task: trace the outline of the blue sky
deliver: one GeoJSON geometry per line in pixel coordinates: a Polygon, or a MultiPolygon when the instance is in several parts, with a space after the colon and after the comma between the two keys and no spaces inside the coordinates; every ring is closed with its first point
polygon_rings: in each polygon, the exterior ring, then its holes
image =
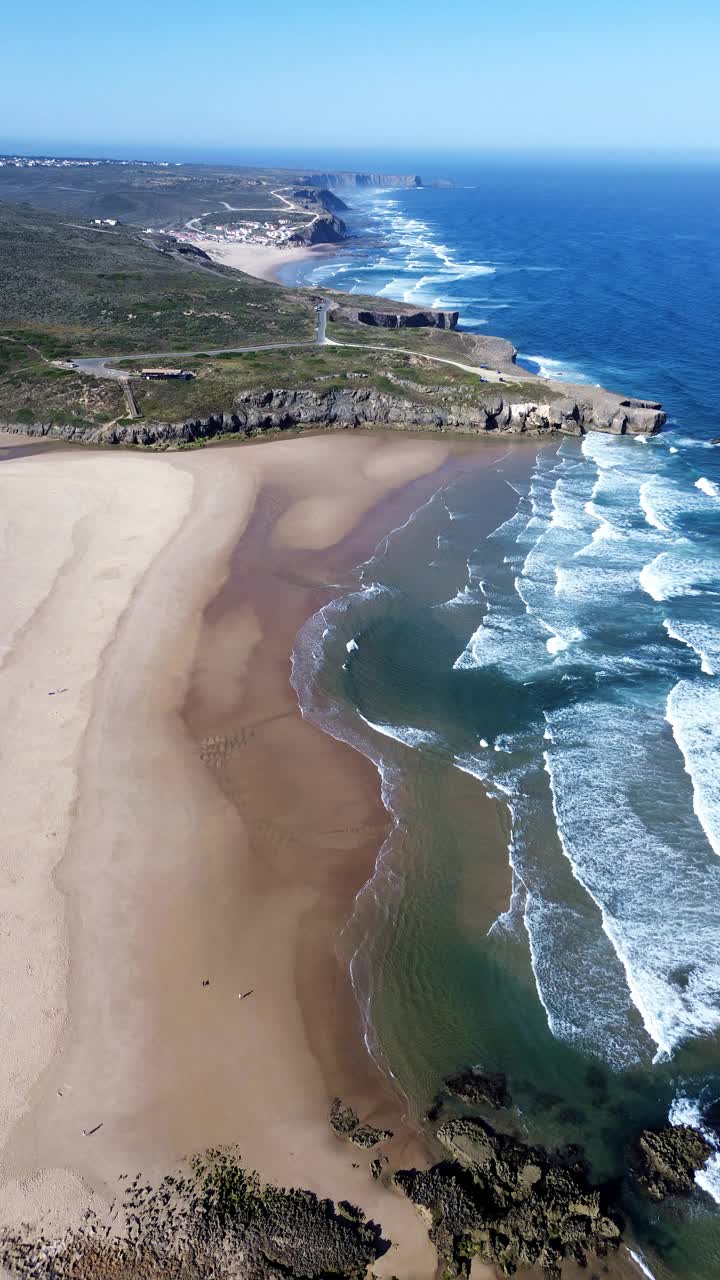
{"type": "Polygon", "coordinates": [[[600,148],[668,150],[720,148],[720,113],[716,65],[720,43],[720,6],[716,1],[616,0],[515,0],[499,4],[474,0],[358,0],[354,3],[308,0],[174,0],[125,0],[118,4],[89,0],[29,0],[10,7],[3,21],[0,67],[0,150],[21,146],[52,150],[68,145],[106,155],[124,150],[178,158],[212,150],[252,158],[264,149],[303,153],[309,161],[331,152],[423,152],[600,148]]]}

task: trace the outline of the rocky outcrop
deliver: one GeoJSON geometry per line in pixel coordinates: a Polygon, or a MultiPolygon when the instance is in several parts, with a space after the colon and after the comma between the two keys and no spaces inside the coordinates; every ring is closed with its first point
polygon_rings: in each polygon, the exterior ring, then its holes
{"type": "Polygon", "coordinates": [[[511,1104],[511,1097],[508,1091],[506,1077],[502,1072],[485,1072],[475,1066],[447,1077],[445,1081],[445,1086],[449,1093],[467,1105],[480,1106],[487,1106],[497,1109],[508,1108],[511,1104]]]}
{"type": "Polygon", "coordinates": [[[366,1124],[358,1127],[350,1136],[350,1140],[356,1145],[363,1148],[371,1148],[382,1142],[390,1140],[393,1136],[393,1131],[386,1129],[379,1129],[374,1126],[366,1124]]]}
{"type": "Polygon", "coordinates": [[[345,321],[390,329],[428,327],[443,329],[455,329],[459,319],[459,312],[432,309],[418,310],[384,310],[338,306],[328,312],[328,320],[333,321],[345,321]]]}
{"type": "Polygon", "coordinates": [[[347,239],[347,230],[344,222],[332,213],[328,212],[319,215],[305,225],[300,227],[288,237],[288,243],[294,245],[309,245],[339,243],[347,239]]]}
{"type": "Polygon", "coordinates": [[[348,1138],[356,1145],[362,1148],[371,1148],[382,1142],[393,1138],[393,1132],[386,1129],[381,1129],[369,1124],[360,1125],[359,1118],[352,1108],[344,1104],[340,1098],[336,1097],[332,1101],[329,1112],[329,1121],[332,1128],[338,1136],[348,1138]]]}
{"type": "Polygon", "coordinates": [[[621,1241],[620,1223],[609,1212],[600,1189],[588,1185],[587,1170],[575,1149],[553,1154],[498,1133],[480,1119],[451,1120],[438,1130],[437,1136],[451,1158],[427,1171],[407,1170],[395,1174],[395,1181],[414,1203],[431,1213],[430,1236],[450,1276],[468,1276],[472,1258],[478,1256],[508,1276],[521,1267],[542,1266],[546,1277],[560,1277],[562,1260],[570,1257],[584,1267],[589,1255],[603,1256],[621,1241]]]}
{"type": "Polygon", "coordinates": [[[388,188],[393,187],[422,187],[422,179],[416,175],[407,175],[353,172],[334,172],[336,173],[312,174],[302,177],[303,185],[325,188],[350,187],[357,187],[361,188],[372,187],[388,188]]]}
{"type": "Polygon", "coordinates": [[[357,1128],[359,1124],[359,1118],[352,1108],[345,1105],[339,1097],[335,1097],[331,1104],[329,1112],[329,1123],[337,1135],[346,1137],[352,1134],[357,1128]]]}
{"type": "Polygon", "coordinates": [[[552,398],[553,387],[548,386],[548,400],[517,400],[491,387],[475,399],[457,404],[405,398],[366,388],[344,388],[320,391],[284,389],[242,392],[236,397],[231,411],[177,423],[136,421],[126,423],[69,425],[51,422],[34,424],[2,423],[3,430],[98,444],[119,444],[160,447],[202,440],[228,434],[254,435],[269,430],[308,426],[352,428],[368,425],[414,427],[427,430],[477,434],[494,432],[543,436],[562,434],[581,435],[590,430],[609,431],[616,434],[651,434],[659,430],[666,418],[662,411],[633,405],[608,392],[582,387],[583,396],[552,398]]]}
{"type": "Polygon", "coordinates": [[[292,191],[292,200],[309,205],[318,205],[327,211],[335,213],[347,211],[349,207],[344,201],[332,192],[326,189],[306,188],[302,188],[292,191]]]}
{"type": "Polygon", "coordinates": [[[56,1238],[34,1235],[29,1228],[11,1232],[0,1227],[0,1267],[1,1273],[36,1280],[77,1280],[90,1277],[160,1277],[166,1280],[284,1280],[294,1276],[310,1280],[359,1280],[389,1247],[376,1223],[366,1222],[363,1211],[344,1199],[337,1205],[308,1191],[263,1185],[257,1175],[245,1171],[233,1153],[214,1151],[192,1162],[192,1172],[166,1176],[155,1188],[138,1176],[124,1188],[108,1214],[89,1209],[81,1225],[56,1238]]]}
{"type": "Polygon", "coordinates": [[[657,1201],[673,1195],[689,1195],[695,1188],[694,1174],[703,1167],[713,1151],[712,1146],[699,1131],[689,1126],[679,1125],[657,1130],[645,1130],[640,1134],[633,1154],[637,1180],[648,1195],[657,1201]]]}

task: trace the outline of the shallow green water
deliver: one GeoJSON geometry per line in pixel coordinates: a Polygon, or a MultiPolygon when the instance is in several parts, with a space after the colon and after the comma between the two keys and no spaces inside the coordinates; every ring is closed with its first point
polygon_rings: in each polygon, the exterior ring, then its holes
{"type": "MultiPolygon", "coordinates": [[[[507,1073],[515,1109],[508,1122],[547,1146],[577,1143],[585,1150],[597,1181],[620,1177],[628,1141],[645,1125],[663,1125],[678,1094],[712,1101],[720,1091],[718,1038],[688,1037],[662,1059],[627,988],[623,968],[602,928],[598,907],[574,873],[558,833],[548,772],[541,753],[543,715],[579,705],[598,681],[589,666],[527,665],[520,620],[503,638],[504,656],[460,670],[456,661],[489,609],[499,610],[542,524],[539,513],[514,562],[513,547],[521,522],[488,539],[528,493],[531,460],[526,448],[486,470],[469,462],[467,476],[421,509],[405,527],[393,533],[360,573],[362,589],[335,602],[300,633],[295,668],[296,685],[307,713],[372,757],[382,773],[384,800],[396,823],[342,940],[365,1015],[369,1046],[395,1080],[416,1116],[422,1117],[447,1074],[470,1064],[507,1073]],[[513,484],[512,500],[497,501],[498,482],[513,484]],[[522,871],[511,890],[510,857],[522,871]]],[[[720,1233],[717,1207],[700,1189],[689,1201],[654,1207],[625,1194],[631,1235],[658,1279],[703,1280],[720,1274],[720,1233]]],[[[640,792],[635,803],[651,830],[669,820],[640,792]]],[[[620,666],[612,678],[612,700],[627,697],[628,676],[620,666]]],[[[640,689],[633,673],[631,691],[636,707],[652,703],[652,684],[640,689]]],[[[584,465],[579,447],[564,445],[561,457],[569,466],[584,465]]],[[[549,475],[559,458],[545,450],[539,468],[549,475]]],[[[602,659],[608,667],[615,641],[609,636],[602,659]]],[[[663,658],[654,659],[653,678],[662,679],[663,658]]],[[[666,750],[660,738],[656,750],[660,774],[666,750]]],[[[679,804],[687,781],[677,777],[679,804]]]]}

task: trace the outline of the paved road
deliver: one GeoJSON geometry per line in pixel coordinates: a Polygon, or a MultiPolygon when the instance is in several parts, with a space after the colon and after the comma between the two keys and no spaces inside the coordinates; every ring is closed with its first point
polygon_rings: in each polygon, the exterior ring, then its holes
{"type": "Polygon", "coordinates": [[[507,376],[499,371],[467,364],[445,357],[431,355],[413,350],[387,346],[378,344],[340,342],[327,337],[327,316],[330,305],[329,301],[323,301],[317,309],[316,333],[313,339],[281,342],[216,349],[206,347],[191,351],[137,352],[129,354],[75,359],[63,362],[54,362],[65,367],[70,367],[91,376],[118,380],[125,383],[134,375],[134,371],[124,370],[109,366],[127,360],[143,360],[182,359],[203,355],[243,354],[273,350],[305,348],[328,345],[355,348],[365,350],[377,350],[409,355],[439,363],[448,364],[473,374],[481,381],[502,382],[507,380],[507,376]]]}
{"type": "Polygon", "coordinates": [[[195,350],[148,352],[137,352],[126,354],[73,359],[57,363],[77,370],[87,375],[124,381],[133,376],[134,371],[118,369],[110,366],[110,362],[117,363],[128,360],[184,359],[200,355],[242,354],[282,349],[303,348],[325,345],[327,341],[326,336],[327,312],[330,304],[324,301],[317,310],[316,333],[314,339],[290,341],[216,349],[205,347],[195,350]]]}

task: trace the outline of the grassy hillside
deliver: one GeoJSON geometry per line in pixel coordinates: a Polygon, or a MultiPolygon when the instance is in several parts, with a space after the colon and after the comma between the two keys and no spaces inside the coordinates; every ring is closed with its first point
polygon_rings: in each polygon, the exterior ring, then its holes
{"type": "Polygon", "coordinates": [[[98,229],[60,215],[23,206],[0,205],[0,332],[21,338],[27,334],[50,355],[83,354],[218,346],[311,337],[314,329],[311,301],[304,296],[195,257],[177,254],[170,240],[156,242],[128,227],[98,229]]]}
{"type": "Polygon", "coordinates": [[[203,165],[173,165],[108,162],[95,166],[44,167],[0,166],[0,202],[27,202],[36,207],[58,211],[77,219],[114,218],[139,227],[178,228],[187,220],[221,208],[223,201],[234,206],[279,206],[270,194],[272,188],[298,184],[302,171],[203,165]]]}

